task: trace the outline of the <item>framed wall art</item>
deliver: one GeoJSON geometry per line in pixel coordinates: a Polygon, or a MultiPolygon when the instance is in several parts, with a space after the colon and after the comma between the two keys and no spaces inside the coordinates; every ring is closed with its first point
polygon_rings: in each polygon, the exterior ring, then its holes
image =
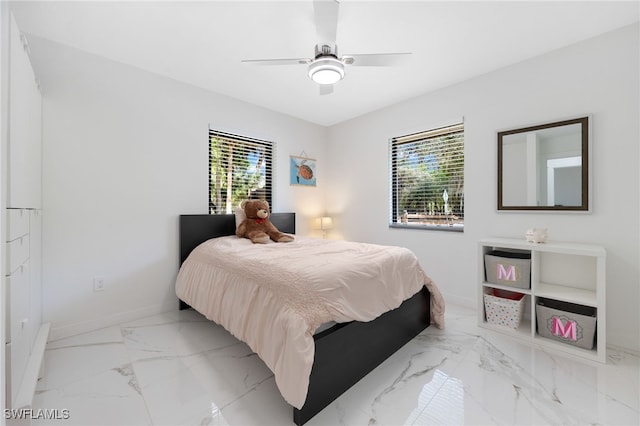
{"type": "Polygon", "coordinates": [[[292,156],[290,158],[290,185],[312,186],[316,187],[316,160],[305,156],[292,156]]]}

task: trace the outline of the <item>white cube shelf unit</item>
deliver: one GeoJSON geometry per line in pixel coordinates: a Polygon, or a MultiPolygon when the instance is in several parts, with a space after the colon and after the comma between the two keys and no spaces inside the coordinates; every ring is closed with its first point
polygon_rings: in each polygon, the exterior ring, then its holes
{"type": "Polygon", "coordinates": [[[546,347],[606,364],[606,251],[602,246],[574,243],[551,242],[539,244],[529,243],[523,239],[495,238],[489,238],[479,241],[478,275],[479,279],[478,316],[478,324],[482,327],[490,329],[546,347]],[[537,332],[536,305],[539,298],[544,298],[596,308],[596,341],[593,349],[585,349],[563,342],[543,337],[537,332]],[[531,255],[531,288],[525,289],[486,282],[484,255],[494,250],[526,253],[531,255]],[[524,294],[525,300],[524,316],[516,330],[502,326],[488,323],[485,315],[484,294],[492,294],[494,289],[504,290],[524,294]]]}

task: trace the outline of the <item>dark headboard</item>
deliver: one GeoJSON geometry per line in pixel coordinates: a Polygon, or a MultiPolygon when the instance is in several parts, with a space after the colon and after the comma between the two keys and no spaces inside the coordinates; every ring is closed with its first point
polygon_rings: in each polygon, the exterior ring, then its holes
{"type": "MultiPolygon", "coordinates": [[[[184,261],[194,248],[205,241],[212,238],[222,236],[235,235],[235,215],[231,214],[218,215],[202,214],[194,215],[180,215],[179,219],[180,261],[180,265],[184,261]]],[[[291,234],[295,234],[295,213],[272,213],[269,218],[276,228],[282,232],[291,234]]]]}

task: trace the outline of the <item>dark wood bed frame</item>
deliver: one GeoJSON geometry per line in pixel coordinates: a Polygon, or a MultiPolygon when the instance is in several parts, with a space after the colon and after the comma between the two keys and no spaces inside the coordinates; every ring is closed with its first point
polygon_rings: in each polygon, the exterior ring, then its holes
{"type": "MultiPolygon", "coordinates": [[[[314,336],[315,344],[315,354],[306,401],[301,409],[293,408],[293,421],[297,426],[305,423],[422,331],[430,324],[430,294],[424,286],[423,289],[396,309],[388,312],[370,322],[353,322],[338,324],[314,336]]],[[[235,234],[235,215],[181,215],[179,220],[180,234],[180,265],[184,261],[193,249],[201,243],[211,238],[235,234]]],[[[295,213],[274,213],[269,217],[273,224],[282,232],[295,234],[295,213]]],[[[180,309],[188,309],[189,305],[180,300],[180,309]]]]}

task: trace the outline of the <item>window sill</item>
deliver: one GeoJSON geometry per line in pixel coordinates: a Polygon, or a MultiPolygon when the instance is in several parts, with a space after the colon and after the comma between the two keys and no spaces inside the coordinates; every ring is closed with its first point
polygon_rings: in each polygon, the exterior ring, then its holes
{"type": "Polygon", "coordinates": [[[389,228],[403,229],[422,230],[430,230],[452,232],[464,232],[464,225],[459,224],[453,225],[420,225],[408,224],[394,223],[390,223],[389,228]]]}

